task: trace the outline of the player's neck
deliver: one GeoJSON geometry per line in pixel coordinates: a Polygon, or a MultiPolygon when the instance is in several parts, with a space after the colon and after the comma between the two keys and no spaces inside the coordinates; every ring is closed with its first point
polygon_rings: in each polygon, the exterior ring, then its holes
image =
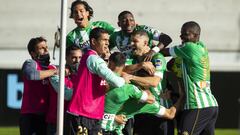
{"type": "Polygon", "coordinates": [[[112,71],[119,75],[123,74],[122,73],[123,68],[122,70],[122,68],[117,68],[117,67],[112,71]]]}

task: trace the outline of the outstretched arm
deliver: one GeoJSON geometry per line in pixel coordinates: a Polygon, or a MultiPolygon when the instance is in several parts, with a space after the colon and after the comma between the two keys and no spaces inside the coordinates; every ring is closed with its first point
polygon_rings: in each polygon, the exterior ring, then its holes
{"type": "MultiPolygon", "coordinates": [[[[58,75],[55,75],[49,78],[49,79],[52,86],[57,93],[58,93],[60,88],[60,84],[59,79],[60,79],[58,75]]],[[[64,99],[67,100],[71,100],[73,91],[72,88],[70,88],[65,85],[64,88],[64,99]]]]}

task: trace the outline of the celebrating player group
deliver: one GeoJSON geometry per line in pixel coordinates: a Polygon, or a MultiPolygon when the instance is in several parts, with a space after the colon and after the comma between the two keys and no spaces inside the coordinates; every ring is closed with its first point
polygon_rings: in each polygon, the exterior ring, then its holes
{"type": "MultiPolygon", "coordinates": [[[[67,34],[66,41],[66,53],[64,101],[64,135],[174,135],[174,130],[180,135],[214,135],[215,124],[218,116],[218,104],[214,96],[211,92],[209,61],[208,51],[205,45],[200,39],[201,29],[199,24],[194,21],[188,21],[184,22],[180,30],[180,37],[182,42],[178,46],[168,47],[172,41],[171,37],[167,34],[149,26],[136,24],[134,16],[130,11],[126,10],[119,13],[117,25],[121,28],[119,31],[110,24],[104,21],[91,21],[94,11],[86,1],[76,0],[71,5],[71,9],[70,18],[74,20],[76,27],[67,34]],[[164,57],[172,58],[168,61],[164,57]]],[[[55,135],[57,122],[57,95],[59,91],[59,75],[57,66],[51,64],[50,59],[47,42],[46,38],[40,37],[33,37],[29,42],[27,46],[29,54],[31,58],[25,61],[22,67],[24,86],[23,98],[19,123],[21,135],[55,135]]]]}

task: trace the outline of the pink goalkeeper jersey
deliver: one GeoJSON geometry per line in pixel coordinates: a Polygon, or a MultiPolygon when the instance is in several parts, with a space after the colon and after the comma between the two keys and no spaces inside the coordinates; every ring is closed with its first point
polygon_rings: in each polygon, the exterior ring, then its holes
{"type": "Polygon", "coordinates": [[[78,67],[78,72],[77,76],[76,81],[73,86],[73,94],[72,99],[70,102],[68,112],[72,113],[73,114],[83,116],[94,119],[101,119],[103,115],[104,107],[104,102],[105,88],[101,83],[102,78],[101,78],[97,75],[90,72],[87,66],[87,60],[90,55],[98,55],[92,50],[88,50],[83,56],[81,59],[79,69],[78,67]]]}

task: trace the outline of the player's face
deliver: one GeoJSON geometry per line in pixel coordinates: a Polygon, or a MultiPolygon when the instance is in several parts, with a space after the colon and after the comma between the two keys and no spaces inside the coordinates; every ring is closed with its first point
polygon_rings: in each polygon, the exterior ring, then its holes
{"type": "Polygon", "coordinates": [[[119,27],[121,27],[122,31],[126,32],[127,33],[132,33],[136,25],[134,18],[131,14],[126,14],[124,15],[120,18],[120,19],[118,23],[119,27]]]}
{"type": "Polygon", "coordinates": [[[100,37],[98,39],[94,39],[93,43],[95,50],[96,52],[97,50],[97,52],[100,56],[105,54],[108,50],[109,42],[109,34],[105,33],[102,33],[100,37]]]}
{"type": "Polygon", "coordinates": [[[189,29],[182,28],[181,30],[181,34],[180,37],[182,41],[182,43],[188,42],[192,42],[196,41],[196,35],[189,29]]]}
{"type": "Polygon", "coordinates": [[[144,52],[145,47],[144,47],[146,43],[145,38],[142,37],[138,35],[134,35],[136,36],[132,36],[131,38],[133,53],[133,55],[140,56],[142,56],[143,55],[145,51],[144,52]]]}
{"type": "Polygon", "coordinates": [[[70,65],[75,64],[80,62],[82,56],[82,52],[79,48],[78,50],[72,50],[69,55],[68,57],[67,55],[66,62],[66,63],[70,65]]]}
{"type": "Polygon", "coordinates": [[[88,21],[89,13],[85,8],[83,4],[79,4],[77,5],[76,5],[73,11],[73,18],[75,22],[78,26],[82,28],[83,27],[85,27],[88,23],[89,19],[88,21]]]}
{"type": "Polygon", "coordinates": [[[38,43],[36,47],[35,48],[35,52],[33,53],[34,57],[36,57],[40,55],[44,55],[50,53],[48,51],[48,47],[46,42],[45,41],[41,41],[43,42],[38,43]]]}

